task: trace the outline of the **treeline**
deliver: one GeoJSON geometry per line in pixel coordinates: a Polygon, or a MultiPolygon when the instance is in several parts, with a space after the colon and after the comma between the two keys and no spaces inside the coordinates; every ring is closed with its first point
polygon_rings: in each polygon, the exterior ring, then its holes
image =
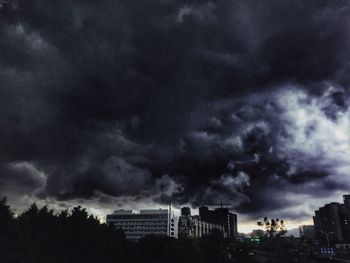
{"type": "Polygon", "coordinates": [[[101,224],[97,218],[88,214],[85,209],[78,207],[74,207],[71,212],[65,211],[56,214],[45,206],[40,209],[34,204],[26,211],[15,218],[10,208],[6,203],[6,199],[0,200],[0,263],[10,262],[37,263],[44,262],[48,263],[53,262],[100,262],[107,260],[110,262],[125,262],[124,258],[125,238],[124,233],[105,224],[101,224]]]}
{"type": "Polygon", "coordinates": [[[248,251],[241,250],[233,256],[227,250],[225,241],[212,237],[196,240],[178,240],[167,238],[147,237],[137,242],[128,242],[123,232],[101,222],[95,217],[89,214],[81,207],[74,207],[70,212],[66,211],[55,213],[46,206],[39,208],[34,204],[21,214],[15,217],[10,207],[3,198],[0,202],[0,263],[93,263],[97,262],[116,263],[174,263],[178,262],[185,263],[189,262],[212,263],[218,262],[222,263],[235,261],[244,262],[249,262],[248,251]]]}

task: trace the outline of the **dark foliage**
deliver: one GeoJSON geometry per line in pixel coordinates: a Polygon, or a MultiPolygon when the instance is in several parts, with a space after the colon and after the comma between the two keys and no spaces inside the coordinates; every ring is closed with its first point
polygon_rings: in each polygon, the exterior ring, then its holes
{"type": "Polygon", "coordinates": [[[111,262],[125,262],[125,246],[126,246],[124,233],[105,224],[101,224],[97,218],[87,214],[85,209],[78,207],[73,208],[70,214],[66,211],[56,214],[45,206],[40,209],[34,204],[26,211],[21,214],[16,218],[13,217],[10,207],[6,205],[6,198],[0,201],[0,262],[5,263],[9,262],[33,263],[31,262],[42,263],[66,263],[73,262],[77,263],[100,262],[106,261],[111,262]]]}
{"type": "Polygon", "coordinates": [[[262,223],[261,221],[257,222],[257,224],[258,226],[263,227],[265,228],[267,233],[270,238],[272,238],[275,236],[280,236],[286,233],[287,231],[284,224],[284,221],[277,218],[275,219],[271,219],[271,220],[266,217],[265,217],[262,223]]]}

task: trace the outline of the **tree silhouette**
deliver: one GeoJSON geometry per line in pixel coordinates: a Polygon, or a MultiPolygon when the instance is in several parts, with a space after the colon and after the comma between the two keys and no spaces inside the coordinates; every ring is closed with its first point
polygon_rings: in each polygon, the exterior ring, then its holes
{"type": "Polygon", "coordinates": [[[286,233],[287,231],[283,220],[277,219],[279,218],[273,219],[269,219],[266,217],[265,216],[263,221],[258,221],[257,224],[258,226],[263,227],[264,227],[269,237],[272,238],[276,236],[280,236],[286,233]]]}
{"type": "Polygon", "coordinates": [[[11,209],[9,205],[8,207],[6,198],[0,199],[0,252],[1,250],[0,257],[0,262],[12,262],[14,259],[16,253],[18,241],[17,238],[17,232],[16,226],[14,222],[13,213],[11,209]]]}
{"type": "Polygon", "coordinates": [[[70,213],[67,209],[56,214],[46,206],[39,208],[36,204],[32,204],[28,209],[15,218],[11,209],[6,202],[6,198],[0,200],[0,263],[60,263],[80,263],[100,262],[104,261],[121,263],[127,262],[125,234],[120,230],[106,224],[100,222],[95,216],[89,215],[85,209],[79,206],[73,208],[70,213]]]}

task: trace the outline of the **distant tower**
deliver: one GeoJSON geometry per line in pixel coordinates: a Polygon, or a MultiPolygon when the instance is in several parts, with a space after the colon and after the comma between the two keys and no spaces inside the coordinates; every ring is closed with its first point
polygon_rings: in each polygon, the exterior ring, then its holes
{"type": "Polygon", "coordinates": [[[191,211],[190,207],[182,207],[181,210],[181,215],[184,216],[190,216],[191,215],[191,211]]]}
{"type": "Polygon", "coordinates": [[[0,10],[9,10],[11,7],[11,2],[10,4],[9,0],[0,0],[0,10]]]}
{"type": "Polygon", "coordinates": [[[343,199],[345,208],[350,209],[350,195],[343,195],[343,199]]]}
{"type": "Polygon", "coordinates": [[[204,206],[199,207],[199,215],[204,218],[206,218],[207,215],[209,211],[209,208],[208,207],[203,205],[204,206]]]}

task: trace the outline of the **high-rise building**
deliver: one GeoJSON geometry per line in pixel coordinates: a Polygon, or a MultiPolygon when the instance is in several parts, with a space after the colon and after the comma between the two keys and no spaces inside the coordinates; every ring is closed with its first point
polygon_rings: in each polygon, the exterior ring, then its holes
{"type": "Polygon", "coordinates": [[[222,236],[224,236],[224,226],[219,224],[215,224],[204,220],[199,216],[191,216],[191,211],[189,207],[182,207],[181,210],[181,214],[179,218],[178,225],[178,234],[179,238],[198,238],[215,234],[215,231],[222,236]]]}
{"type": "Polygon", "coordinates": [[[116,210],[113,214],[107,215],[107,223],[112,224],[117,228],[123,230],[125,234],[127,239],[132,240],[137,240],[144,237],[148,235],[154,235],[164,237],[168,236],[172,237],[176,237],[176,226],[175,217],[169,213],[169,209],[160,209],[158,210],[142,210],[141,209],[139,213],[135,213],[131,210],[116,210]]]}
{"type": "Polygon", "coordinates": [[[184,216],[191,216],[191,211],[190,207],[182,207],[181,210],[181,215],[184,216]]]}
{"type": "Polygon", "coordinates": [[[0,0],[0,10],[9,10],[11,8],[11,4],[9,0],[0,0]]]}
{"type": "Polygon", "coordinates": [[[202,220],[215,224],[222,225],[224,226],[225,236],[225,237],[229,238],[233,238],[237,237],[238,232],[237,229],[237,215],[230,212],[229,213],[229,209],[221,207],[213,210],[209,210],[209,208],[205,206],[203,206],[199,208],[199,214],[202,220]]]}
{"type": "Polygon", "coordinates": [[[334,202],[326,205],[322,207],[315,211],[315,216],[313,217],[316,237],[320,239],[326,240],[328,242],[337,242],[350,241],[350,195],[344,195],[343,197],[344,203],[342,204],[334,202]]]}
{"type": "Polygon", "coordinates": [[[306,237],[304,238],[314,239],[315,235],[314,226],[312,225],[301,225],[303,226],[299,226],[299,233],[300,237],[306,237]]]}
{"type": "Polygon", "coordinates": [[[350,195],[343,195],[343,202],[346,209],[350,209],[350,195]]]}

